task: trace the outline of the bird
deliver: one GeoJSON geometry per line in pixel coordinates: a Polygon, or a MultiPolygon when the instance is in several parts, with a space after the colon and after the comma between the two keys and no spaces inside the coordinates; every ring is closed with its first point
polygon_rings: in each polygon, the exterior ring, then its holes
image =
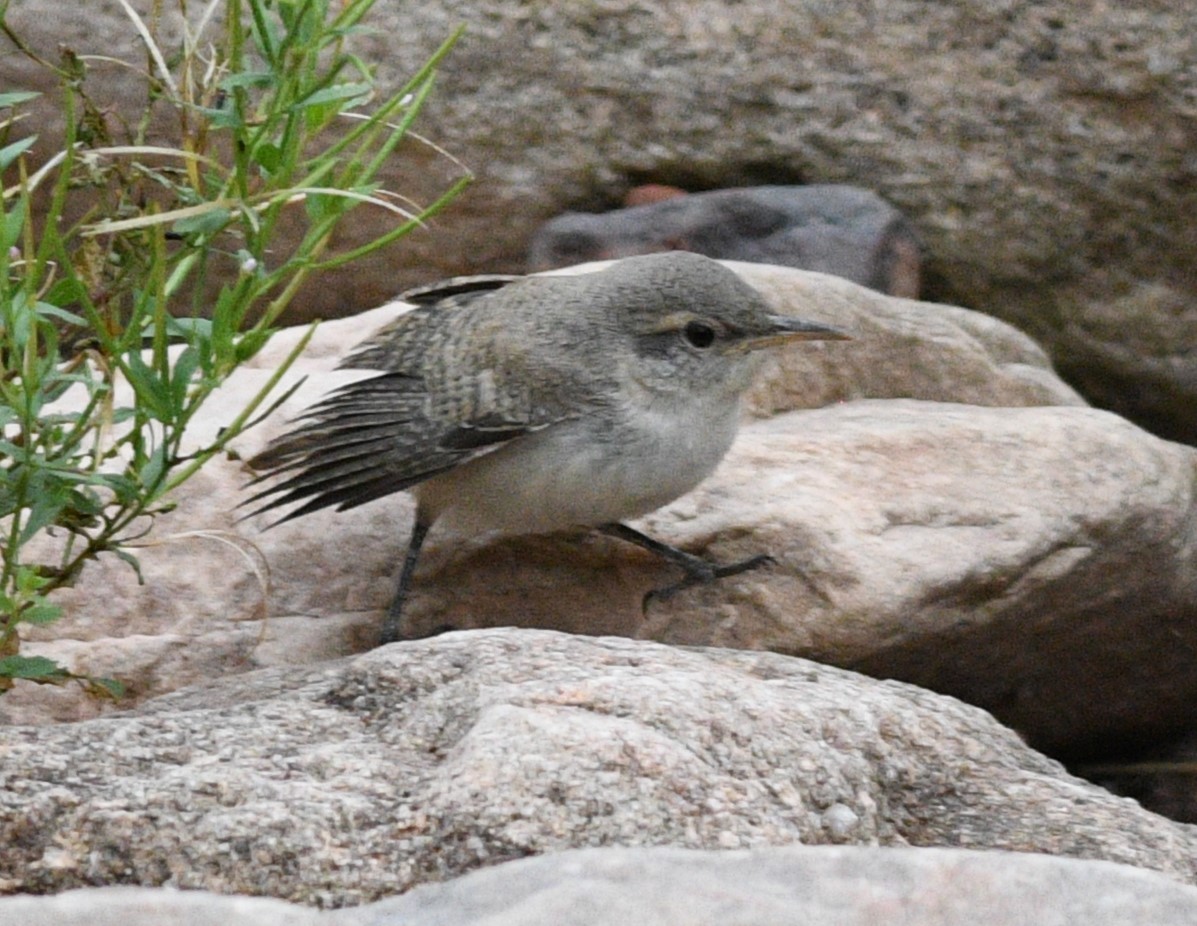
{"type": "Polygon", "coordinates": [[[665,505],[697,486],[724,457],[738,431],[741,398],[751,384],[761,349],[794,340],[848,340],[849,334],[828,325],[775,314],[759,292],[721,263],[689,252],[672,251],[627,258],[600,270],[569,275],[479,275],[455,278],[408,291],[399,298],[416,306],[355,348],[339,366],[374,373],[326,395],[249,462],[257,491],[243,503],[259,505],[251,515],[300,502],[274,524],[332,506],[341,511],[408,489],[416,499],[416,513],[395,593],[380,631],[379,645],[409,639],[402,617],[423,544],[432,526],[452,531],[530,534],[591,528],[643,547],[682,570],[680,581],[646,594],[644,606],[685,589],[772,563],[766,553],[728,564],[714,563],[643,534],[624,523],[665,505]]]}

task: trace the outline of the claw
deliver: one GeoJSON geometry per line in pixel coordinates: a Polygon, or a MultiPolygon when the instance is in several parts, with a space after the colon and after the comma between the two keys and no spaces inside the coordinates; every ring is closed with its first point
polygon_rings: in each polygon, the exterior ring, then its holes
{"type": "Polygon", "coordinates": [[[720,579],[756,569],[764,566],[777,564],[775,558],[768,554],[760,554],[741,561],[723,565],[715,564],[697,557],[692,557],[686,560],[673,560],[687,572],[682,579],[671,585],[648,591],[642,601],[642,610],[646,615],[652,602],[665,601],[682,591],[696,585],[709,584],[720,579]]]}

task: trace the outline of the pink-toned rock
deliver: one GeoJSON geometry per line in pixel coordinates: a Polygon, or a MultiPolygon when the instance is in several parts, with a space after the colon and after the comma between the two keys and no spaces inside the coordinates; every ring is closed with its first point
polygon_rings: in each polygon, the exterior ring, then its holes
{"type": "Polygon", "coordinates": [[[646,184],[635,187],[628,191],[623,200],[623,207],[634,207],[663,201],[681,196],[687,195],[686,191],[674,186],[659,184],[646,184]]]}
{"type": "MultiPolygon", "coordinates": [[[[0,744],[0,890],[47,893],[96,884],[156,885],[269,896],[326,908],[360,904],[508,861],[584,847],[662,846],[711,852],[787,846],[982,847],[991,859],[1024,852],[1135,865],[1185,884],[1197,882],[1197,833],[1069,775],[983,711],[925,690],[771,653],[673,647],[642,641],[506,629],[447,634],[316,665],[281,667],[205,683],[146,704],[136,712],[74,724],[8,728],[0,744]]],[[[949,898],[945,884],[924,881],[924,888],[949,898]]]]}
{"type": "MultiPolygon", "coordinates": [[[[1149,436],[1117,416],[1087,408],[1052,374],[1040,350],[1012,328],[967,310],[893,299],[829,276],[738,263],[734,267],[786,312],[831,322],[856,334],[854,342],[801,345],[787,351],[766,370],[748,404],[754,417],[720,469],[695,492],[643,520],[640,526],[686,549],[728,559],[768,550],[779,564],[640,610],[644,593],[673,579],[670,569],[633,547],[595,535],[508,538],[431,535],[408,613],[416,629],[516,625],[784,651],[915,681],[988,707],[1039,745],[1070,755],[1112,748],[1186,722],[1197,690],[1197,668],[1183,655],[1194,640],[1197,536],[1193,499],[1197,452],[1149,436]]],[[[29,650],[65,659],[76,669],[125,678],[137,699],[252,666],[313,661],[369,648],[375,638],[407,537],[412,504],[403,494],[342,514],[327,511],[264,531],[268,516],[237,521],[249,473],[239,459],[216,460],[181,492],[178,510],[160,521],[143,549],[144,587],[114,558],[89,566],[76,587],[61,594],[68,618],[30,633],[29,650]]],[[[332,371],[340,355],[399,309],[393,306],[321,327],[292,378],[309,379],[277,415],[238,443],[247,458],[311,402],[356,372],[332,371]]],[[[283,357],[299,333],[287,331],[233,378],[195,425],[194,440],[215,433],[283,357]]],[[[71,718],[97,710],[74,693],[22,685],[0,703],[8,719],[71,718]]]]}

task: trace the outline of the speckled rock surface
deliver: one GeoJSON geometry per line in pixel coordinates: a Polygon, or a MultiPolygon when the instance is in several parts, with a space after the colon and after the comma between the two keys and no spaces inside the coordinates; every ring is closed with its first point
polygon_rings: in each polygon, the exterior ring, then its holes
{"type": "Polygon", "coordinates": [[[134,713],[67,725],[7,728],[0,744],[0,873],[4,889],[44,892],[95,884],[163,885],[270,896],[326,907],[361,903],[511,859],[585,846],[653,846],[725,849],[804,843],[992,848],[1117,861],[1197,881],[1197,832],[1070,776],[982,711],[929,692],[774,654],[682,649],[617,638],[590,638],[535,631],[496,630],[449,634],[317,666],[265,670],[170,695],[134,713]]]}

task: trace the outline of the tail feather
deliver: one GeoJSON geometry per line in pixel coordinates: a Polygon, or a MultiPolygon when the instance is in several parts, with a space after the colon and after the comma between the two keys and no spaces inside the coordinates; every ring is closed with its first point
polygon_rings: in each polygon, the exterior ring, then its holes
{"type": "Polygon", "coordinates": [[[427,395],[418,388],[420,381],[401,374],[386,374],[343,386],[307,411],[296,429],[280,437],[248,463],[260,473],[249,485],[272,481],[242,504],[258,504],[252,515],[302,501],[276,524],[329,506],[344,510],[410,487],[449,469],[489,448],[456,445],[444,439],[449,431],[427,415],[427,395]]]}
{"type": "MultiPolygon", "coordinates": [[[[335,506],[341,512],[394,493],[394,485],[389,479],[379,478],[327,490],[272,522],[268,526],[275,526],[330,506],[335,506]]],[[[287,495],[251,511],[245,517],[250,517],[298,500],[305,496],[295,496],[287,495]]]]}

